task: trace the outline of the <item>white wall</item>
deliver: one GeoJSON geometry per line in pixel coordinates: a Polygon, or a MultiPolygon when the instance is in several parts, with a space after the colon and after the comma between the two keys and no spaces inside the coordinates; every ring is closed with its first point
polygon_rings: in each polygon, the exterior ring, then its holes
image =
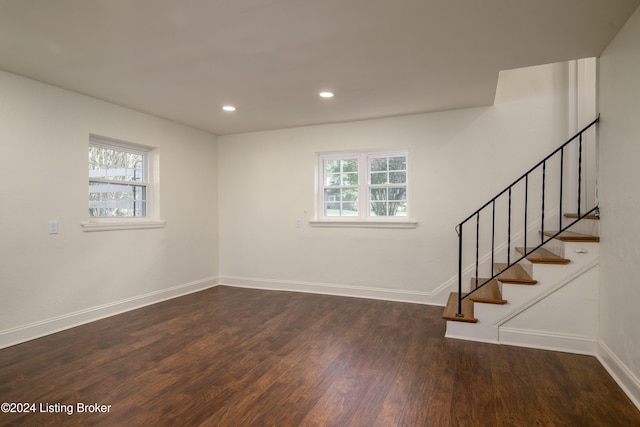
{"type": "Polygon", "coordinates": [[[0,71],[0,214],[0,347],[58,329],[171,296],[217,283],[218,268],[217,227],[217,143],[215,137],[207,133],[7,73],[0,71]],[[88,219],[87,178],[87,150],[90,133],[157,147],[160,161],[160,190],[161,217],[168,222],[163,229],[83,233],[80,223],[88,219]],[[51,220],[59,221],[59,235],[48,235],[46,223],[51,220]]]}
{"type": "Polygon", "coordinates": [[[223,283],[271,288],[303,290],[431,302],[438,287],[448,282],[457,273],[457,249],[456,224],[567,139],[567,74],[566,63],[502,72],[495,106],[357,122],[223,136],[219,138],[220,174],[220,269],[223,283]],[[314,218],[314,171],[317,151],[409,147],[411,217],[420,223],[415,230],[311,228],[306,221],[314,218]],[[303,218],[303,228],[295,228],[295,218],[303,218]]]}
{"type": "Polygon", "coordinates": [[[640,147],[640,12],[638,9],[601,56],[599,94],[601,118],[599,142],[601,227],[602,236],[600,270],[601,291],[600,308],[601,313],[600,338],[604,351],[602,356],[609,368],[615,370],[614,375],[621,377],[640,407],[640,331],[638,327],[638,304],[640,300],[640,219],[640,176],[637,172],[640,147]]]}

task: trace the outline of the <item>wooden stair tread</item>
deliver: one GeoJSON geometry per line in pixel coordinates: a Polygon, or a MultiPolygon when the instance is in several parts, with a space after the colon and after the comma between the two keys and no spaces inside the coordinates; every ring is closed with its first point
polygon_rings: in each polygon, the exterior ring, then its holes
{"type": "Polygon", "coordinates": [[[463,317],[458,317],[456,316],[458,309],[458,292],[453,292],[449,294],[449,298],[444,311],[443,317],[445,320],[466,322],[473,323],[477,323],[478,321],[474,316],[474,303],[468,297],[462,301],[462,311],[463,317]]]}
{"type": "MultiPolygon", "coordinates": [[[[579,233],[569,231],[565,231],[556,236],[555,238],[564,242],[599,242],[599,236],[596,236],[579,233]]],[[[554,236],[558,231],[545,231],[544,235],[548,237],[554,236]]]]}
{"type": "MultiPolygon", "coordinates": [[[[501,293],[498,282],[497,280],[493,279],[472,293],[469,297],[474,302],[494,304],[505,304],[508,302],[503,299],[501,293]]],[[[471,278],[470,290],[475,290],[476,282],[475,278],[471,278]]],[[[482,285],[483,283],[487,282],[488,278],[478,278],[478,285],[482,285]]]]}
{"type": "Polygon", "coordinates": [[[512,266],[507,270],[508,263],[494,263],[494,271],[497,273],[501,272],[497,279],[504,283],[516,284],[533,285],[537,283],[536,279],[532,279],[526,271],[520,265],[516,264],[512,266]]]}
{"type": "MultiPolygon", "coordinates": [[[[533,263],[544,264],[556,264],[565,265],[570,263],[570,260],[562,257],[543,248],[540,248],[534,251],[533,251],[526,256],[527,260],[533,263]]],[[[517,251],[524,256],[526,250],[522,247],[517,247],[516,250],[517,251]]],[[[527,251],[530,251],[534,248],[527,248],[527,251]]]]}
{"type": "MultiPolygon", "coordinates": [[[[598,215],[594,214],[590,214],[588,215],[587,215],[582,219],[599,220],[600,218],[598,215]]],[[[564,215],[566,218],[575,219],[579,218],[578,214],[576,213],[565,213],[564,215]]]]}

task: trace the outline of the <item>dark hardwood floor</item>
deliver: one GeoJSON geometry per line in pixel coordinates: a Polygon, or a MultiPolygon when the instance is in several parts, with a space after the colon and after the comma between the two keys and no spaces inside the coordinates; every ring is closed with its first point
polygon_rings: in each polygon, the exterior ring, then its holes
{"type": "Polygon", "coordinates": [[[36,413],[0,413],[0,425],[211,426],[617,426],[640,426],[640,413],[594,357],[445,339],[441,307],[298,293],[242,289],[221,286],[88,324],[0,351],[0,402],[36,403],[36,413]],[[84,406],[85,412],[78,412],[78,403],[108,407],[84,406]],[[91,413],[87,409],[102,409],[109,412],[91,413]]]}

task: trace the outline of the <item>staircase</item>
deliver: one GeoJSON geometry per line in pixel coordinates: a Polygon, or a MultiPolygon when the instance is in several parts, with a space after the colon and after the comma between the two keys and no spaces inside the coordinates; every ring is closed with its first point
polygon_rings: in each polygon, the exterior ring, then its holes
{"type": "Polygon", "coordinates": [[[597,123],[598,118],[590,124],[478,210],[458,225],[459,253],[458,292],[451,292],[442,317],[447,320],[447,337],[497,343],[501,342],[500,333],[501,326],[579,277],[597,265],[599,257],[599,211],[597,206],[590,206],[586,203],[582,153],[583,149],[583,134],[597,123]],[[567,200],[565,165],[571,145],[575,144],[578,158],[577,201],[567,200]],[[564,205],[576,205],[578,212],[561,215],[549,212],[554,209],[561,212],[564,205]],[[501,236],[499,223],[507,222],[505,234],[501,236]],[[469,258],[473,261],[463,272],[463,262],[469,258]],[[517,208],[517,193],[523,201],[523,207],[517,208]],[[531,208],[531,200],[541,201],[541,205],[531,208]],[[533,237],[532,226],[538,226],[538,231],[533,237]],[[551,224],[556,224],[556,230],[546,229],[551,224]],[[471,239],[468,231],[462,232],[471,228],[471,239]],[[532,215],[537,220],[532,224],[532,215]]]}
{"type": "MultiPolygon", "coordinates": [[[[500,335],[500,326],[512,318],[559,289],[597,264],[599,257],[599,235],[573,231],[565,231],[552,239],[542,248],[532,251],[521,261],[508,267],[506,263],[496,262],[493,267],[497,276],[463,301],[462,317],[457,316],[458,299],[459,293],[451,292],[442,317],[448,321],[446,337],[497,343],[501,342],[500,335]]],[[[597,229],[597,225],[588,224],[599,220],[598,216],[591,216],[574,225],[575,229],[584,228],[597,229]]],[[[469,291],[475,288],[476,278],[472,277],[469,284],[469,291]]],[[[478,278],[478,283],[487,283],[487,278],[478,278]]],[[[518,247],[514,250],[519,253],[524,253],[524,248],[518,247]]]]}

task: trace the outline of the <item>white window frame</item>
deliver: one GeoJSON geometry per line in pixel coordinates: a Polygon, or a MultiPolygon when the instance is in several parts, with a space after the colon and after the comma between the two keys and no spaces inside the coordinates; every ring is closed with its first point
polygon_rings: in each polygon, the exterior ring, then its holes
{"type": "MultiPolygon", "coordinates": [[[[417,222],[411,219],[410,197],[409,150],[405,148],[399,149],[369,150],[331,152],[317,153],[316,180],[316,200],[315,219],[309,222],[312,227],[354,227],[377,228],[413,228],[417,227],[417,222]],[[406,173],[406,180],[407,216],[374,216],[370,214],[370,195],[369,191],[372,186],[370,182],[371,173],[370,166],[370,159],[374,158],[397,157],[405,157],[407,162],[406,173]],[[329,188],[339,188],[326,185],[327,181],[325,164],[326,160],[345,160],[348,159],[357,159],[358,165],[358,216],[324,216],[324,189],[329,188]]],[[[346,185],[341,188],[347,188],[352,186],[346,185]]]]}
{"type": "MultiPolygon", "coordinates": [[[[153,171],[157,163],[157,154],[155,148],[97,135],[89,134],[89,147],[99,147],[143,155],[143,177],[141,182],[136,182],[136,186],[145,187],[146,200],[145,205],[145,215],[134,217],[92,217],[81,223],[83,230],[88,232],[95,231],[122,230],[157,228],[163,228],[167,222],[159,219],[159,206],[156,193],[157,183],[157,171],[153,171]]],[[[88,176],[88,183],[101,180],[88,176]]]]}

